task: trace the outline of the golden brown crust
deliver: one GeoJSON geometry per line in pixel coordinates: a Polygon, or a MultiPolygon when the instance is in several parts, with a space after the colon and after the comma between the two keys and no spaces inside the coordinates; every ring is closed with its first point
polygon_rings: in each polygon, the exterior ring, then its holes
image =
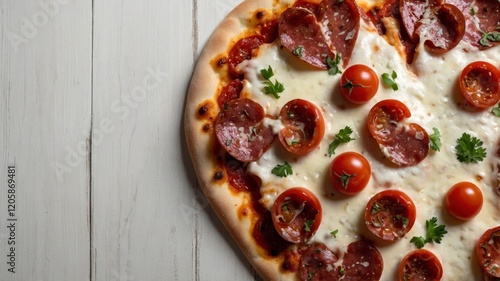
{"type": "Polygon", "coordinates": [[[217,56],[227,51],[233,40],[247,30],[247,21],[256,10],[271,10],[273,6],[273,0],[247,0],[235,8],[222,22],[214,32],[204,48],[197,63],[188,91],[185,113],[185,128],[187,144],[201,188],[214,210],[253,266],[262,277],[267,280],[289,280],[295,278],[290,274],[286,274],[280,270],[281,262],[270,258],[264,257],[259,253],[260,250],[252,236],[253,219],[250,214],[243,218],[238,215],[238,207],[245,201],[250,199],[234,192],[228,187],[227,181],[221,184],[213,179],[217,167],[212,147],[215,140],[212,133],[203,133],[203,126],[212,121],[198,117],[199,106],[208,100],[215,104],[214,97],[220,82],[219,74],[215,72],[211,64],[217,56]]]}

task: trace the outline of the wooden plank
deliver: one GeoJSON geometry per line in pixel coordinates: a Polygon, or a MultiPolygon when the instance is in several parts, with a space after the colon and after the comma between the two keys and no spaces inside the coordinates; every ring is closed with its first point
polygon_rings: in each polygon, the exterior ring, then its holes
{"type": "Polygon", "coordinates": [[[94,263],[93,280],[105,281],[120,280],[195,280],[195,262],[194,257],[195,233],[191,215],[195,198],[194,185],[189,179],[182,127],[183,103],[192,66],[193,48],[192,34],[193,6],[190,1],[162,1],[158,0],[142,1],[123,0],[119,1],[96,1],[94,9],[94,113],[93,117],[94,130],[104,127],[102,141],[93,145],[92,170],[93,179],[92,218],[93,255],[94,263]]]}
{"type": "Polygon", "coordinates": [[[59,0],[40,1],[1,1],[0,10],[2,24],[0,28],[1,47],[0,64],[0,117],[1,121],[0,140],[0,280],[88,280],[90,275],[89,194],[88,140],[90,131],[91,73],[91,1],[70,2],[59,0]],[[15,179],[15,187],[7,185],[9,179],[15,179]],[[7,172],[10,165],[15,165],[15,169],[10,169],[12,173],[7,172]]]}

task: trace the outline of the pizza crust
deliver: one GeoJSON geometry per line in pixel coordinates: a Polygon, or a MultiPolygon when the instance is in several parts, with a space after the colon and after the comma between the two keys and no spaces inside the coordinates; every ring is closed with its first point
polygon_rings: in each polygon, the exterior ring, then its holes
{"type": "Polygon", "coordinates": [[[212,154],[211,144],[217,140],[211,133],[203,133],[202,127],[208,122],[197,116],[199,106],[206,101],[217,108],[216,100],[214,98],[219,86],[219,75],[212,67],[213,60],[219,55],[228,51],[228,46],[232,45],[232,41],[245,31],[247,27],[246,22],[257,9],[262,10],[273,8],[271,1],[263,0],[247,0],[236,7],[221,23],[216,29],[204,47],[193,73],[187,96],[184,119],[187,145],[190,153],[200,186],[208,201],[222,222],[254,268],[265,280],[288,280],[293,279],[294,274],[284,272],[280,270],[282,262],[281,258],[263,258],[259,248],[252,236],[253,219],[251,215],[242,220],[238,216],[237,207],[244,201],[250,200],[232,192],[225,178],[216,183],[213,178],[217,168],[214,164],[215,160],[212,154]]]}

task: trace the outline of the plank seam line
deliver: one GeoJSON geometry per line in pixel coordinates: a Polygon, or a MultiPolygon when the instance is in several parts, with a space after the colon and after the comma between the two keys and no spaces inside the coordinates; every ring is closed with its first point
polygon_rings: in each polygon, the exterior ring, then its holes
{"type": "Polygon", "coordinates": [[[94,104],[93,100],[94,94],[94,26],[94,14],[95,0],[91,0],[91,49],[90,53],[91,57],[90,68],[91,72],[90,77],[90,115],[90,125],[89,148],[89,213],[89,241],[90,239],[89,248],[89,280],[95,280],[95,270],[94,263],[96,262],[96,258],[93,254],[94,243],[93,226],[93,190],[92,177],[93,173],[92,166],[92,136],[94,121],[94,104]]]}

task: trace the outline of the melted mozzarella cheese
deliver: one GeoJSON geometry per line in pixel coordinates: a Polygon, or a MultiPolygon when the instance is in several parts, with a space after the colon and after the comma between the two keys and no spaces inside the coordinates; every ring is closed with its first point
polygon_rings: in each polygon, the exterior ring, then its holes
{"type": "MultiPolygon", "coordinates": [[[[458,94],[457,80],[461,71],[469,62],[481,60],[499,65],[500,46],[484,51],[463,51],[467,46],[461,44],[444,55],[436,56],[429,54],[420,46],[413,63],[409,68],[392,45],[363,23],[349,65],[365,64],[373,68],[377,74],[396,72],[399,91],[394,91],[381,82],[376,96],[366,104],[354,105],[344,100],[339,91],[340,75],[331,76],[325,71],[312,68],[279,46],[279,42],[261,46],[258,57],[243,62],[239,67],[244,71],[246,78],[244,92],[264,107],[266,114],[277,117],[282,106],[291,99],[301,98],[313,102],[321,109],[326,125],[325,135],[318,148],[303,157],[287,153],[278,141],[257,161],[249,164],[248,171],[262,179],[261,204],[270,209],[276,197],[286,189],[299,186],[311,189],[318,197],[323,207],[323,220],[311,242],[322,242],[330,248],[345,251],[348,244],[364,237],[374,240],[384,259],[384,268],[381,280],[395,280],[397,268],[404,255],[417,248],[409,242],[412,236],[425,236],[425,221],[436,216],[440,224],[445,224],[448,231],[441,244],[426,244],[425,248],[435,253],[442,260],[444,271],[443,280],[479,280],[481,276],[474,255],[475,242],[485,230],[499,224],[500,218],[500,201],[496,191],[498,157],[495,156],[500,137],[498,117],[488,112],[470,113],[457,106],[458,94]],[[418,123],[431,134],[434,127],[440,130],[443,145],[440,152],[430,151],[428,157],[414,167],[396,167],[385,159],[374,139],[368,133],[366,122],[368,112],[375,103],[385,99],[397,99],[406,104],[413,115],[406,121],[418,123]],[[416,224],[402,240],[388,243],[373,237],[366,228],[363,216],[366,204],[373,195],[387,188],[402,190],[412,198],[417,208],[416,224]],[[372,166],[372,176],[368,185],[360,194],[353,196],[334,195],[328,176],[329,166],[334,156],[328,158],[328,146],[338,131],[346,126],[352,127],[355,140],[339,146],[336,151],[337,155],[346,151],[355,151],[364,155],[372,166]],[[481,188],[485,200],[480,214],[468,222],[458,222],[449,216],[443,206],[443,197],[451,186],[460,181],[472,181],[481,188]],[[463,164],[456,159],[455,150],[456,141],[464,131],[484,141],[487,148],[487,159],[477,164],[463,164]],[[264,84],[259,70],[272,66],[275,75],[271,80],[278,80],[286,87],[279,100],[263,93],[264,84]],[[283,178],[271,174],[272,168],[285,161],[293,167],[293,175],[283,178]],[[329,233],[338,230],[336,239],[329,233]]],[[[283,125],[279,122],[268,118],[267,122],[277,133],[283,125]]]]}

